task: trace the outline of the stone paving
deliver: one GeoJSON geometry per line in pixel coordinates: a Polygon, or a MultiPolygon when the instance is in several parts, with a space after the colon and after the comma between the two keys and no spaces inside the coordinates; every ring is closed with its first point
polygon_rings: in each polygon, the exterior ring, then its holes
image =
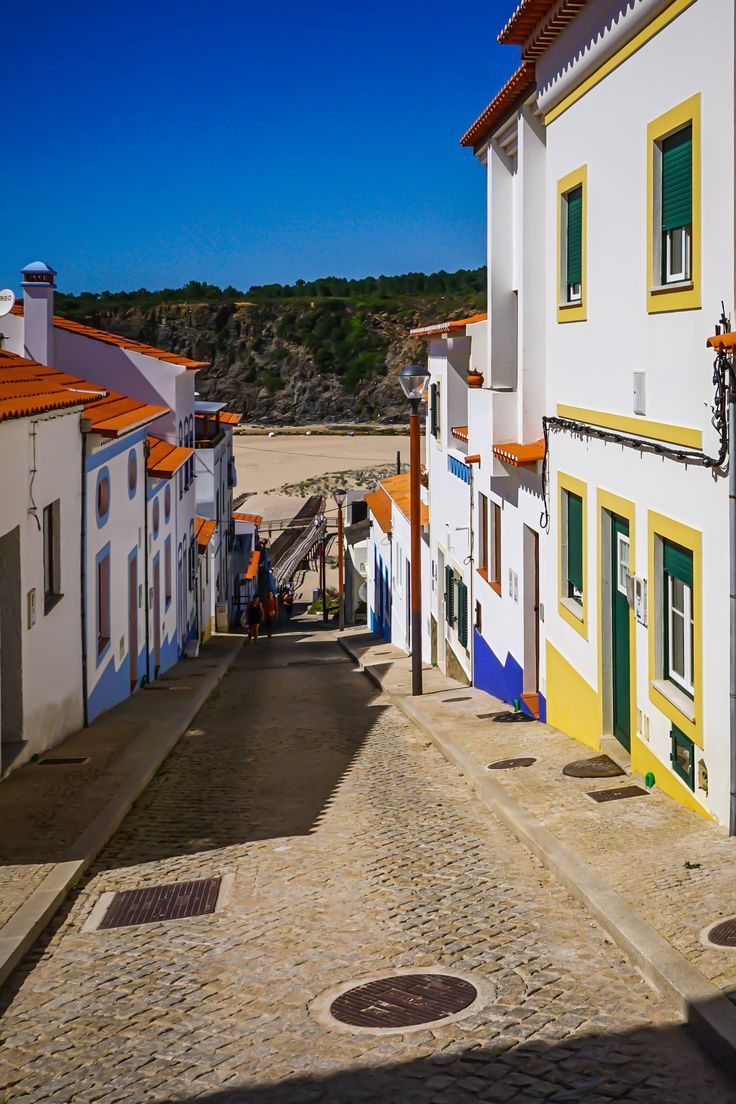
{"type": "Polygon", "coordinates": [[[208,1101],[212,1104],[297,1104],[302,1101],[464,1104],[469,1101],[526,1102],[733,1102],[736,1091],[712,1066],[670,1011],[576,904],[486,810],[453,767],[343,658],[328,635],[302,631],[297,623],[294,633],[245,650],[73,896],[49,936],[8,982],[3,997],[0,1097],[10,1104],[71,1104],[208,1101]],[[455,968],[485,979],[494,988],[491,1002],[461,1022],[397,1036],[350,1035],[326,1029],[309,1013],[309,1003],[332,985],[408,965],[455,968]],[[82,931],[85,921],[102,892],[233,872],[233,891],[225,909],[207,917],[106,931],[82,931]]]}
{"type": "MultiPolygon", "coordinates": [[[[597,754],[551,727],[537,723],[511,725],[490,720],[488,715],[509,706],[479,690],[450,681],[436,671],[427,672],[429,694],[421,702],[428,719],[483,765],[510,757],[533,757],[537,761],[529,768],[493,772],[493,777],[564,844],[594,870],[730,999],[736,1003],[736,952],[706,946],[700,938],[703,928],[736,914],[736,841],[722,829],[655,789],[645,798],[596,805],[586,793],[633,782],[643,786],[643,779],[574,779],[561,774],[565,764],[597,754]],[[445,693],[430,692],[441,685],[445,693]]],[[[402,652],[368,634],[359,634],[350,640],[363,663],[381,663],[383,672],[392,664],[391,689],[409,691],[409,662],[402,652]]]]}

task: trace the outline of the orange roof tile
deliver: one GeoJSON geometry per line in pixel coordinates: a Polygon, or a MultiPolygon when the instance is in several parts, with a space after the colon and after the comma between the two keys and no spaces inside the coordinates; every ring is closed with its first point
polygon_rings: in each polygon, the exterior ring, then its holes
{"type": "Polygon", "coordinates": [[[515,467],[536,463],[544,460],[545,450],[544,438],[530,444],[510,443],[494,445],[492,452],[497,458],[515,467]]]}
{"type": "Polygon", "coordinates": [[[169,411],[167,406],[148,404],[114,392],[108,392],[87,406],[83,415],[82,430],[110,437],[117,437],[156,420],[169,411]]]}
{"type": "Polygon", "coordinates": [[[498,36],[498,41],[503,44],[513,44],[527,47],[523,52],[523,58],[538,57],[550,43],[575,17],[586,5],[588,0],[539,0],[520,0],[515,11],[498,36]],[[544,21],[544,27],[540,28],[540,34],[534,36],[532,43],[528,42],[536,30],[544,21]],[[554,16],[546,23],[547,17],[554,12],[554,16]],[[532,51],[529,46],[537,47],[532,51]]]}
{"type": "Polygon", "coordinates": [[[468,442],[468,426],[460,426],[451,428],[451,435],[457,439],[466,443],[468,442]]]}
{"type": "Polygon", "coordinates": [[[364,494],[364,498],[369,510],[374,516],[377,522],[384,533],[389,533],[391,530],[391,502],[389,497],[382,489],[364,494]]]}
{"type": "Polygon", "coordinates": [[[472,146],[476,151],[494,127],[520,103],[535,85],[535,68],[533,62],[523,62],[491,102],[461,138],[461,146],[472,146]]]}
{"type": "MultiPolygon", "coordinates": [[[[410,521],[410,471],[382,480],[380,486],[390,497],[405,517],[410,521]]],[[[420,503],[420,522],[422,526],[429,523],[429,512],[426,503],[420,503]]]]}
{"type": "Polygon", "coordinates": [[[165,440],[149,435],[147,439],[149,450],[147,461],[147,471],[149,475],[160,478],[171,478],[194,454],[194,449],[188,447],[176,446],[165,440]]]}
{"type": "Polygon", "coordinates": [[[487,320],[487,312],[481,312],[465,318],[452,321],[448,321],[421,327],[410,330],[410,336],[433,336],[462,329],[469,325],[487,320]]]}
{"type": "MultiPolygon", "coordinates": [[[[68,319],[53,315],[53,325],[58,328],[73,333],[173,364],[184,367],[188,370],[195,370],[210,367],[210,362],[198,361],[162,350],[153,346],[68,319]]],[[[12,314],[23,316],[23,304],[16,304],[12,309],[12,314]]]]}
{"type": "Polygon", "coordinates": [[[201,554],[205,552],[214,533],[216,528],[216,522],[196,515],[195,520],[195,535],[198,545],[198,550],[201,554]]]}
{"type": "Polygon", "coordinates": [[[221,411],[219,416],[221,424],[230,425],[236,425],[240,424],[242,417],[242,413],[226,411],[221,411]]]}
{"type": "Polygon", "coordinates": [[[259,549],[251,553],[251,557],[245,575],[245,580],[250,580],[256,577],[258,569],[261,554],[259,549]]]}
{"type": "Polygon", "coordinates": [[[232,516],[234,520],[254,523],[257,527],[261,525],[263,520],[262,516],[258,515],[239,512],[233,512],[232,516]]]}

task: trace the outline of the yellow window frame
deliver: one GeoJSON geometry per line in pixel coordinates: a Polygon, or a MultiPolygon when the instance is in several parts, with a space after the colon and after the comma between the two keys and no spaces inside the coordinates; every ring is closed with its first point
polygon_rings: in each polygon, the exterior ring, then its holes
{"type": "MultiPolygon", "coordinates": [[[[649,574],[648,597],[649,700],[675,725],[699,747],[703,749],[702,642],[702,532],[650,510],[648,516],[648,556],[649,574]],[[657,541],[669,540],[691,551],[693,559],[693,681],[692,718],[675,704],[679,696],[675,690],[671,697],[662,693],[656,684],[665,682],[658,673],[664,657],[658,655],[657,626],[663,617],[662,579],[658,578],[658,569],[661,576],[661,554],[657,555],[657,541]]],[[[659,634],[663,640],[663,628],[659,634]]]]}
{"type": "Polygon", "coordinates": [[[649,314],[673,311],[700,309],[701,305],[701,93],[696,94],[651,122],[647,129],[647,310],[649,314]],[[688,124],[692,127],[692,197],[691,278],[678,285],[662,285],[660,272],[655,270],[658,255],[657,240],[662,228],[655,225],[656,195],[655,148],[665,139],[688,124]]]}
{"type": "Polygon", "coordinates": [[[557,186],[557,259],[556,263],[557,315],[558,323],[587,321],[587,163],[558,180],[557,186]],[[582,189],[582,247],[581,270],[581,299],[570,304],[566,300],[566,274],[563,274],[563,228],[566,224],[563,219],[563,203],[567,195],[578,187],[582,189]]]}
{"type": "Polygon", "coordinates": [[[587,540],[588,515],[587,510],[587,485],[584,481],[562,472],[558,472],[558,615],[587,641],[588,635],[587,605],[588,601],[587,540]],[[567,515],[567,511],[563,509],[563,495],[566,491],[576,495],[582,499],[582,562],[583,598],[580,616],[566,604],[565,595],[567,581],[563,553],[563,520],[567,515]]]}

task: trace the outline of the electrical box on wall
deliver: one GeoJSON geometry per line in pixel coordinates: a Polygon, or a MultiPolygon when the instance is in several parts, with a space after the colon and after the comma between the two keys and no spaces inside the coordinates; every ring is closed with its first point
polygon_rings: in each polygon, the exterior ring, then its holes
{"type": "Polygon", "coordinates": [[[647,624],[647,581],[639,576],[628,574],[626,580],[626,593],[628,605],[634,612],[636,620],[645,627],[647,624]]]}
{"type": "Polygon", "coordinates": [[[633,409],[635,414],[642,415],[646,415],[646,400],[645,373],[641,371],[633,372],[633,409]]]}
{"type": "Polygon", "coordinates": [[[31,588],[27,594],[27,625],[29,629],[36,623],[36,588],[31,588]]]}

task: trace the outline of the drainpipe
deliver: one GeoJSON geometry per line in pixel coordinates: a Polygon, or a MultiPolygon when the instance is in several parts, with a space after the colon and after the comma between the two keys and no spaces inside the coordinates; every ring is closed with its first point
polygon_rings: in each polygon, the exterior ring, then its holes
{"type": "Polygon", "coordinates": [[[86,728],[89,724],[88,713],[87,632],[87,591],[86,552],[87,542],[86,538],[87,528],[86,459],[87,435],[81,433],[81,528],[80,543],[81,547],[80,564],[81,608],[82,679],[83,701],[83,723],[86,728]]]}
{"type": "Polygon", "coordinates": [[[730,801],[729,835],[736,835],[736,457],[734,453],[734,444],[736,440],[736,382],[734,375],[733,363],[729,366],[728,393],[729,492],[729,553],[730,599],[729,603],[730,615],[730,801]]]}
{"type": "Polygon", "coordinates": [[[144,587],[145,637],[146,659],[146,684],[150,684],[150,636],[149,621],[150,617],[149,602],[148,540],[148,485],[147,462],[150,451],[148,440],[143,441],[143,485],[144,489],[143,500],[143,512],[144,518],[143,531],[144,587]]]}
{"type": "Polygon", "coordinates": [[[469,544],[469,577],[470,581],[469,594],[469,608],[467,616],[470,633],[470,684],[474,686],[474,646],[475,624],[474,589],[474,464],[469,464],[470,474],[469,544]]]}

